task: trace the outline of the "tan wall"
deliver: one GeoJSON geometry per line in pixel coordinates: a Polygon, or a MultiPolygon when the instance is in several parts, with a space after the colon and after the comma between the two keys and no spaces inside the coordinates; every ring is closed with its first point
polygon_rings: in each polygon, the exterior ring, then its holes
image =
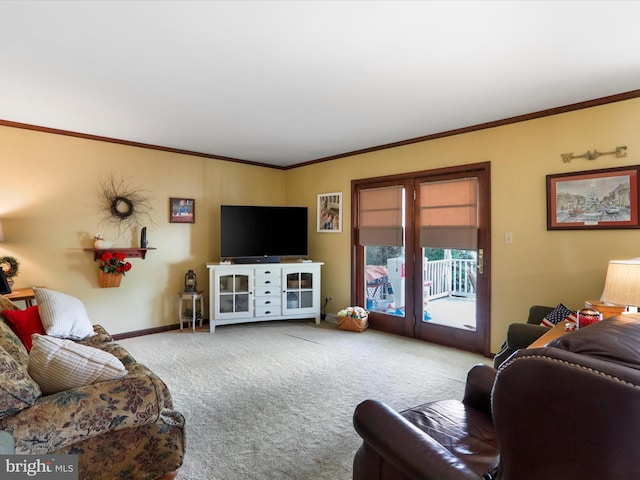
{"type": "MultiPolygon", "coordinates": [[[[640,122],[640,98],[535,120],[307,166],[284,171],[11,128],[0,126],[0,165],[2,173],[0,212],[7,242],[0,245],[0,255],[15,255],[23,264],[15,286],[44,285],[82,298],[94,323],[101,323],[114,334],[176,323],[177,295],[187,269],[195,268],[201,288],[208,288],[205,262],[219,259],[218,221],[220,203],[307,205],[310,209],[310,258],[324,262],[322,296],[332,295],[336,301],[327,310],[333,313],[350,303],[350,181],[356,179],[463,164],[490,161],[492,170],[492,229],[493,257],[491,350],[496,351],[510,322],[523,321],[530,303],[564,304],[577,309],[585,299],[600,296],[608,259],[639,257],[638,230],[600,231],[546,231],[545,175],[550,174],[640,164],[640,147],[635,130],[640,122]],[[100,289],[97,284],[97,263],[81,248],[91,246],[93,234],[99,229],[108,238],[114,231],[99,225],[102,215],[98,212],[100,180],[111,171],[152,192],[154,226],[148,225],[150,246],[158,248],[144,260],[132,259],[133,268],[119,289],[100,289]],[[315,221],[317,193],[343,192],[343,232],[339,234],[316,234],[315,221]],[[192,225],[168,224],[168,197],[196,198],[196,223],[192,225]],[[627,144],[629,154],[624,160],[606,156],[594,161],[576,160],[566,165],[559,156],[565,152],[605,151],[627,144]],[[505,245],[503,232],[513,232],[514,244],[505,245]]],[[[138,246],[138,231],[119,239],[118,246],[138,246]]]]}
{"type": "Polygon", "coordinates": [[[287,171],[288,202],[314,204],[316,193],[343,191],[343,234],[313,234],[310,248],[314,258],[325,262],[323,273],[323,297],[330,295],[336,300],[327,310],[335,312],[350,303],[350,228],[351,224],[350,181],[355,179],[487,161],[491,162],[492,212],[492,261],[491,345],[494,352],[498,349],[509,323],[525,321],[528,308],[533,303],[552,305],[562,302],[572,308],[580,308],[586,298],[598,298],[602,289],[608,259],[640,256],[639,232],[635,230],[573,231],[546,231],[546,175],[560,173],[640,164],[640,146],[636,132],[640,119],[640,98],[627,101],[431,141],[424,142],[303,167],[287,171]],[[609,151],[622,144],[628,146],[628,157],[619,159],[606,155],[594,161],[580,160],[563,163],[559,154],[569,152],[581,154],[589,150],[609,151]],[[513,232],[514,243],[510,245],[504,243],[504,232],[513,232]]]}
{"type": "MultiPolygon", "coordinates": [[[[102,324],[113,334],[177,323],[177,292],[182,289],[185,273],[189,268],[197,271],[199,288],[208,289],[206,262],[219,258],[219,205],[223,203],[281,204],[285,202],[285,176],[283,171],[272,169],[5,127],[0,127],[0,217],[3,223],[6,243],[0,244],[0,256],[13,255],[22,263],[15,287],[41,285],[76,296],[84,302],[93,322],[102,324]],[[117,227],[101,223],[103,216],[99,211],[101,181],[111,172],[131,186],[149,190],[153,200],[152,224],[146,221],[149,245],[158,249],[148,253],[145,260],[131,259],[133,267],[123,280],[120,288],[99,289],[97,263],[83,248],[92,246],[94,233],[100,231],[108,240],[116,237],[117,227]],[[171,224],[168,220],[169,197],[195,198],[196,223],[192,224],[171,224]]],[[[114,246],[139,247],[139,232],[127,230],[114,246]]]]}

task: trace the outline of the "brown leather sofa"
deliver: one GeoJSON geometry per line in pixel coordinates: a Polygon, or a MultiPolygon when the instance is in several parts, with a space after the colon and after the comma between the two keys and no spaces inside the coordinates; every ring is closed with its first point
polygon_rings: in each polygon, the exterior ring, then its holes
{"type": "Polygon", "coordinates": [[[377,401],[368,400],[359,405],[354,414],[354,427],[364,441],[354,458],[353,480],[438,480],[471,479],[528,480],[614,480],[640,478],[640,449],[637,445],[640,418],[640,315],[622,315],[610,318],[555,340],[543,348],[520,350],[503,363],[498,372],[487,366],[476,366],[469,373],[463,400],[437,401],[397,413],[377,401]]]}

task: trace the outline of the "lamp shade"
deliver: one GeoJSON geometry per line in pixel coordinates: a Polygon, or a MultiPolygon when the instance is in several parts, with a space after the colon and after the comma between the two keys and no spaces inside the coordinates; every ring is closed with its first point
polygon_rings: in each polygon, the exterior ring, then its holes
{"type": "Polygon", "coordinates": [[[631,260],[613,260],[609,262],[606,277],[604,289],[601,297],[601,301],[608,303],[627,306],[640,306],[640,259],[633,259],[631,260]]]}

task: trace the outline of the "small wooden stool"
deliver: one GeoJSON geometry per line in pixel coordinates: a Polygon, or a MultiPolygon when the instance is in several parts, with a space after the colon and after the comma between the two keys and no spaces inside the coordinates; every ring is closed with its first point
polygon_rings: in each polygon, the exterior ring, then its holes
{"type": "Polygon", "coordinates": [[[202,328],[202,319],[204,311],[203,300],[203,291],[199,291],[197,292],[179,292],[179,312],[180,330],[184,329],[183,328],[183,321],[187,322],[192,321],[193,332],[195,332],[196,325],[196,301],[199,300],[200,302],[200,313],[201,311],[200,325],[202,328]],[[183,316],[184,313],[183,308],[183,300],[190,300],[192,304],[192,318],[190,319],[183,316]]]}

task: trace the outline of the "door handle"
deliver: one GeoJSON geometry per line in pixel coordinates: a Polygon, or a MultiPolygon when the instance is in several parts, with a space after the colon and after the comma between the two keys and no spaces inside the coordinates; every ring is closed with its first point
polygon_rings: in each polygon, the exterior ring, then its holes
{"type": "Polygon", "coordinates": [[[478,252],[477,270],[479,274],[483,274],[484,272],[484,254],[483,249],[479,249],[478,252]]]}

